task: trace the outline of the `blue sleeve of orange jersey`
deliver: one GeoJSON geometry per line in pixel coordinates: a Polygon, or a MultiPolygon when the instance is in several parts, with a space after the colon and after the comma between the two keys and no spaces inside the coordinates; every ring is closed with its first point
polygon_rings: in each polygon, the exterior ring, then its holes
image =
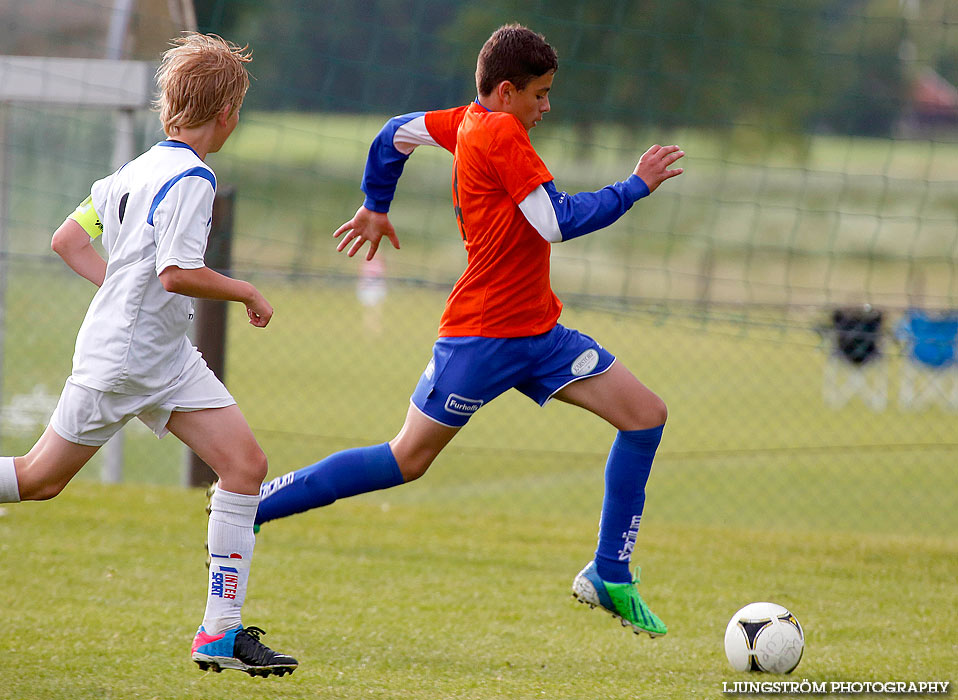
{"type": "Polygon", "coordinates": [[[395,135],[398,129],[414,119],[424,116],[426,112],[415,112],[391,118],[374,139],[370,147],[363,176],[361,188],[366,196],[363,206],[373,211],[386,213],[394,196],[397,184],[409,155],[398,150],[394,144],[395,135]]]}
{"type": "Polygon", "coordinates": [[[563,241],[587,234],[603,228],[613,223],[628,211],[636,201],[650,194],[649,188],[641,178],[633,174],[625,182],[617,182],[594,192],[584,192],[572,195],[566,192],[558,192],[552,181],[543,184],[543,188],[549,196],[563,241]]]}

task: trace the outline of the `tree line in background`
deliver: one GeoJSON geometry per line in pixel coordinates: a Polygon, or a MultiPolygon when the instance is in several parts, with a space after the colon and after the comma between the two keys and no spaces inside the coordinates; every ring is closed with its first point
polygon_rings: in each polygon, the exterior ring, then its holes
{"type": "Polygon", "coordinates": [[[563,105],[554,118],[583,125],[598,121],[721,128],[747,124],[786,134],[815,131],[884,136],[910,116],[912,87],[922,69],[958,83],[958,8],[949,0],[738,0],[674,2],[670,0],[551,0],[539,3],[520,0],[367,0],[195,0],[200,30],[218,32],[254,46],[256,86],[249,104],[265,109],[396,113],[457,105],[474,97],[475,60],[479,47],[497,25],[515,20],[544,33],[559,52],[560,66],[556,92],[563,105]]]}

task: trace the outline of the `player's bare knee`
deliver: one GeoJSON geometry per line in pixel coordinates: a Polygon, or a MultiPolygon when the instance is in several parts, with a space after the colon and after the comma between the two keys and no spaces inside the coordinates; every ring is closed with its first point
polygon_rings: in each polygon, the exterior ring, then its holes
{"type": "Polygon", "coordinates": [[[668,408],[664,401],[656,395],[649,412],[650,417],[654,423],[653,427],[666,424],[668,416],[668,408]]]}
{"type": "Polygon", "coordinates": [[[664,401],[656,395],[652,394],[647,396],[639,403],[633,407],[630,418],[625,425],[618,424],[619,429],[649,429],[664,425],[668,416],[668,410],[664,401]]]}
{"type": "Polygon", "coordinates": [[[404,482],[414,481],[424,475],[440,451],[423,441],[413,441],[402,433],[389,444],[404,482]]]}
{"type": "Polygon", "coordinates": [[[428,463],[415,462],[413,463],[400,464],[400,471],[402,474],[404,482],[411,482],[423,476],[428,469],[429,465],[428,463]]]}
{"type": "Polygon", "coordinates": [[[424,454],[420,453],[397,461],[401,473],[405,482],[413,481],[424,475],[432,463],[435,457],[433,454],[424,454]]]}
{"type": "Polygon", "coordinates": [[[251,450],[245,461],[246,462],[244,470],[245,475],[248,479],[262,482],[265,478],[268,472],[268,461],[267,457],[263,451],[257,447],[257,450],[251,450]]]}
{"type": "Polygon", "coordinates": [[[255,483],[262,483],[268,473],[268,461],[264,452],[258,446],[248,449],[239,454],[234,454],[223,460],[223,467],[215,470],[220,478],[233,484],[240,483],[248,484],[255,483]]]}

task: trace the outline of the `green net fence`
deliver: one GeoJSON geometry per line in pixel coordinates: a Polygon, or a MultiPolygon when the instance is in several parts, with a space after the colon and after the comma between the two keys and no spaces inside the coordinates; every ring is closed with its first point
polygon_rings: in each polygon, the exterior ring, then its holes
{"type": "MultiPolygon", "coordinates": [[[[308,464],[337,449],[389,440],[401,426],[409,395],[429,358],[443,301],[466,262],[449,198],[451,158],[444,150],[419,148],[408,163],[390,215],[403,249],[382,249],[375,267],[337,253],[331,234],[363,201],[358,187],[369,142],[391,114],[461,105],[474,96],[475,55],[490,31],[505,21],[518,20],[544,33],[560,54],[550,113],[532,137],[562,191],[592,190],[627,176],[649,143],[680,143],[686,174],[668,182],[611,228],[553,248],[553,285],[565,305],[562,322],[594,336],[668,403],[671,416],[649,490],[649,518],[707,524],[957,535],[955,467],[958,450],[958,365],[916,357],[915,310],[946,325],[958,302],[958,8],[948,1],[821,0],[814,2],[483,2],[304,2],[213,0],[194,3],[199,28],[254,47],[253,82],[238,130],[210,165],[237,192],[233,271],[261,287],[278,312],[266,331],[246,326],[241,308],[230,310],[226,380],[270,458],[273,475],[308,464]]],[[[43,429],[70,368],[73,339],[93,291],[49,252],[49,233],[108,170],[115,133],[108,110],[2,104],[3,335],[0,454],[25,452],[43,429]]],[[[423,479],[393,498],[487,500],[524,508],[597,511],[602,467],[614,431],[597,418],[563,405],[540,407],[509,393],[478,413],[423,479]]],[[[14,0],[0,14],[16,31],[0,40],[0,54],[104,56],[105,31],[83,31],[85,18],[114,6],[105,2],[30,2],[14,0]]],[[[159,484],[182,481],[183,449],[171,439],[159,442],[134,421],[126,430],[124,478],[159,484]]],[[[168,36],[150,30],[167,3],[141,3],[134,11],[125,56],[154,61],[168,36]]],[[[141,150],[162,137],[154,114],[137,114],[135,141],[141,150]]],[[[932,341],[941,358],[954,349],[953,338],[932,341]]]]}

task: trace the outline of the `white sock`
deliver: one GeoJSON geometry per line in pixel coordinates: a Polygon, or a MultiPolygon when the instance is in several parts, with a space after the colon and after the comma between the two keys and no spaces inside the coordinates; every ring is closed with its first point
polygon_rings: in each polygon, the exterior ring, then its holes
{"type": "Polygon", "coordinates": [[[0,457],[0,503],[5,503],[20,502],[20,497],[18,484],[13,457],[0,457]]]}
{"type": "Polygon", "coordinates": [[[211,560],[207,604],[203,625],[206,633],[214,635],[242,626],[241,609],[245,598],[255,538],[252,530],[260,496],[231,493],[218,487],[212,496],[208,532],[208,543],[211,560]]]}

